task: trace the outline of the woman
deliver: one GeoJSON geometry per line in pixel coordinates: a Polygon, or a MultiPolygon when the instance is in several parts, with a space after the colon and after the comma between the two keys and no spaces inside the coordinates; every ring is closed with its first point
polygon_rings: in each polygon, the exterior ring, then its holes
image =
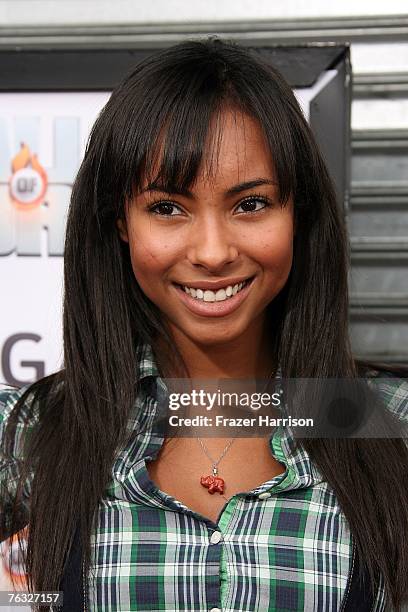
{"type": "MultiPolygon", "coordinates": [[[[26,568],[35,590],[56,590],[62,584],[66,598],[76,598],[82,549],[85,610],[341,610],[359,597],[356,609],[384,610],[400,606],[408,597],[408,450],[403,439],[302,439],[297,445],[288,428],[280,429],[270,438],[169,439],[157,425],[160,403],[166,392],[162,377],[216,379],[357,377],[363,373],[377,378],[381,371],[352,358],[348,334],[347,233],[325,165],[292,91],[278,72],[236,45],[212,39],[179,44],[142,61],[115,90],[92,129],[85,156],[73,188],[65,243],[64,369],[22,389],[3,391],[4,465],[2,539],[30,521],[26,568]],[[357,563],[367,580],[358,584],[357,563]],[[30,427],[30,436],[23,435],[23,422],[30,427]],[[217,485],[209,496],[211,476],[217,485]]],[[[407,417],[408,383],[383,372],[388,377],[381,391],[391,414],[407,417]]]]}

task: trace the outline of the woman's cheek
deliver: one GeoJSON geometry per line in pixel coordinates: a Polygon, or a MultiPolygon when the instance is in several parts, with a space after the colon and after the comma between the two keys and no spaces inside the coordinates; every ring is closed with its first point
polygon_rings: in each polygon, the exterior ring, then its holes
{"type": "Polygon", "coordinates": [[[134,269],[141,269],[153,274],[162,271],[168,265],[172,250],[170,241],[163,241],[163,238],[142,232],[130,234],[130,245],[132,264],[134,269]]]}
{"type": "Polygon", "coordinates": [[[293,258],[293,241],[291,236],[283,234],[279,235],[275,233],[272,239],[258,240],[258,246],[259,260],[267,267],[284,265],[293,258]]]}

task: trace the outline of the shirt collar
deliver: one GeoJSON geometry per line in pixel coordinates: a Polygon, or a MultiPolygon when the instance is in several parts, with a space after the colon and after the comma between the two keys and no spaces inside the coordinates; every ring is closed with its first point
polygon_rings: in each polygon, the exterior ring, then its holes
{"type": "MultiPolygon", "coordinates": [[[[282,490],[308,487],[323,480],[322,475],[305,450],[299,445],[295,449],[295,439],[292,429],[286,425],[278,428],[270,440],[270,446],[273,456],[287,467],[287,474],[278,484],[274,486],[272,490],[282,490]]],[[[154,401],[160,403],[166,396],[166,386],[161,378],[150,342],[139,345],[137,368],[139,379],[144,390],[154,401]]],[[[161,446],[160,429],[151,436],[156,442],[152,445],[145,446],[145,456],[153,449],[161,446]]],[[[276,375],[279,390],[279,382],[282,378],[282,366],[278,365],[276,375]]],[[[150,402],[149,411],[153,409],[150,402]]],[[[283,412],[287,414],[284,407],[283,412]]]]}
{"type": "Polygon", "coordinates": [[[150,343],[142,343],[138,345],[137,356],[137,371],[138,379],[145,381],[150,377],[155,377],[160,375],[154,356],[152,347],[150,343]]]}

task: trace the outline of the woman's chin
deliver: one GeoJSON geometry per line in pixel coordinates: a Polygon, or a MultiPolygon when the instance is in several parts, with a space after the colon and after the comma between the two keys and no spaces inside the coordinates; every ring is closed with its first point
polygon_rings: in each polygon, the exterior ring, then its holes
{"type": "Polygon", "coordinates": [[[218,321],[218,325],[213,320],[209,326],[207,322],[201,325],[199,330],[186,328],[180,329],[185,336],[189,337],[190,341],[196,345],[208,348],[229,345],[240,339],[246,331],[246,325],[239,326],[235,325],[229,329],[225,322],[218,321]]]}

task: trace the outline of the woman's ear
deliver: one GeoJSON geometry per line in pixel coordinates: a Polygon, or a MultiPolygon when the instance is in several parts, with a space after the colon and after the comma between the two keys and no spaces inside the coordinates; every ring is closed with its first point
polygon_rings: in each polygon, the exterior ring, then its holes
{"type": "Polygon", "coordinates": [[[123,218],[119,218],[116,220],[116,224],[119,231],[119,234],[122,240],[126,242],[129,242],[127,230],[126,222],[123,218]]]}

